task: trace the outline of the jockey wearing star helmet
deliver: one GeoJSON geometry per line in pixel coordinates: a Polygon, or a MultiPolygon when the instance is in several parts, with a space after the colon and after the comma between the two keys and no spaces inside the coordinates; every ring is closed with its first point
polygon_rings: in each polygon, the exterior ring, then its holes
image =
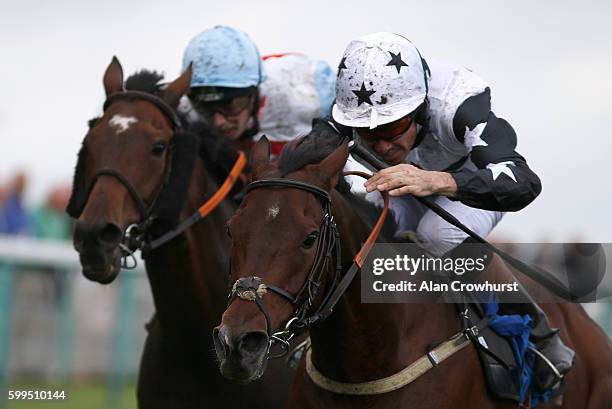
{"type": "Polygon", "coordinates": [[[339,67],[336,91],[336,103],[333,109],[333,117],[340,124],[351,127],[368,127],[372,129],[397,120],[420,109],[424,109],[427,100],[428,86],[427,77],[429,68],[416,47],[407,39],[399,35],[388,33],[378,33],[354,40],[348,46],[343,56],[339,67]]]}
{"type": "MultiPolygon", "coordinates": [[[[516,134],[508,122],[499,117],[492,111],[490,87],[470,70],[460,66],[431,61],[429,66],[412,43],[400,35],[383,32],[363,36],[350,42],[341,58],[336,87],[336,103],[333,108],[333,118],[338,123],[352,128],[365,144],[391,166],[376,173],[364,184],[370,196],[378,191],[388,191],[391,196],[390,207],[399,229],[398,236],[409,234],[431,253],[437,256],[458,257],[469,246],[460,246],[471,241],[467,234],[415,200],[412,196],[429,196],[437,205],[453,215],[481,237],[486,237],[508,211],[517,211],[529,204],[541,191],[540,180],[516,151],[516,134]]],[[[531,339],[546,358],[538,361],[535,370],[537,380],[544,389],[556,387],[573,364],[574,352],[563,344],[557,330],[551,329],[545,314],[526,292],[520,290],[516,296],[520,304],[500,303],[503,314],[529,314],[533,320],[531,339]]],[[[508,269],[497,278],[511,282],[513,278],[508,269]]]]}

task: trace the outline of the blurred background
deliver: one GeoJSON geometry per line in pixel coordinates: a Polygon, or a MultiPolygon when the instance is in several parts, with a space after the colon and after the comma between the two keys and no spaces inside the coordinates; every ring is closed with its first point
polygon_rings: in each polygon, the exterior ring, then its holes
{"type": "MultiPolygon", "coordinates": [[[[76,155],[90,118],[100,114],[103,101],[102,74],[114,54],[120,59],[126,75],[144,67],[163,71],[170,80],[179,74],[183,49],[193,35],[217,24],[230,25],[249,33],[263,54],[294,51],[327,60],[334,68],[350,38],[376,31],[396,31],[413,40],[425,58],[464,64],[490,84],[496,112],[515,127],[519,140],[518,150],[542,179],[544,191],[534,203],[520,213],[508,215],[494,232],[499,242],[612,242],[612,195],[609,189],[609,159],[612,149],[608,120],[612,117],[612,53],[611,3],[602,1],[579,2],[518,0],[511,2],[472,1],[457,2],[287,1],[174,1],[27,1],[2,5],[0,16],[0,44],[1,50],[0,147],[0,389],[64,389],[69,397],[65,402],[37,403],[36,407],[135,407],[133,387],[145,332],[144,325],[151,315],[152,305],[146,275],[140,270],[124,272],[113,285],[103,286],[86,281],[79,272],[77,255],[70,246],[71,226],[63,211],[68,197],[76,155]]],[[[586,307],[610,335],[612,322],[610,304],[598,303],[586,307]]],[[[28,402],[7,405],[15,408],[31,406],[28,402]]],[[[7,404],[4,392],[0,406],[7,404]]]]}

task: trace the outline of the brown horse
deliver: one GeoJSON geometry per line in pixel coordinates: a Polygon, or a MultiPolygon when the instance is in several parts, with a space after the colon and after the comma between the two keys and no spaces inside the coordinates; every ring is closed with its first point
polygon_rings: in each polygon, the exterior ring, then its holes
{"type": "MultiPolygon", "coordinates": [[[[217,189],[217,184],[211,176],[206,163],[198,155],[198,137],[182,130],[181,123],[174,111],[181,96],[188,92],[191,76],[190,69],[161,91],[156,84],[160,77],[153,74],[140,79],[149,85],[125,91],[121,66],[115,58],[103,76],[107,99],[103,116],[95,120],[84,140],[77,167],[72,197],[68,210],[71,215],[78,216],[73,244],[79,253],[84,275],[91,280],[106,283],[113,281],[120,270],[122,257],[129,247],[146,247],[150,240],[160,236],[194,213],[217,189]],[[134,244],[128,240],[138,236],[142,242],[134,244]],[[156,89],[160,90],[156,95],[144,93],[156,89]]],[[[148,334],[141,362],[137,394],[140,408],[236,408],[249,407],[268,408],[283,407],[292,374],[283,367],[276,367],[270,377],[257,384],[244,386],[230,382],[221,376],[214,358],[211,330],[219,323],[226,301],[229,241],[225,232],[225,222],[235,209],[231,201],[225,200],[207,217],[168,242],[154,249],[143,251],[155,306],[155,316],[148,326],[148,334]]]]}
{"type": "MultiPolygon", "coordinates": [[[[268,142],[262,139],[252,149],[254,182],[239,209],[229,222],[229,229],[233,240],[231,281],[235,281],[231,303],[223,315],[222,324],[215,331],[216,347],[222,373],[230,378],[245,381],[256,379],[262,373],[271,334],[286,327],[311,297],[304,297],[304,283],[317,284],[312,278],[312,266],[320,265],[321,250],[330,247],[320,241],[330,238],[326,233],[326,192],[331,196],[331,212],[338,227],[344,273],[368,235],[370,227],[360,210],[359,200],[348,193],[341,193],[333,189],[348,155],[346,145],[317,147],[316,132],[324,140],[334,139],[330,132],[315,126],[311,134],[295,147],[282,152],[279,165],[270,164],[268,142]]],[[[352,384],[373,381],[396,374],[420,358],[434,346],[462,330],[454,305],[440,303],[414,304],[362,304],[359,281],[354,279],[329,317],[310,328],[312,366],[328,380],[352,384]]],[[[331,392],[316,385],[304,359],[300,363],[289,400],[291,408],[510,408],[517,404],[496,399],[488,393],[475,347],[470,344],[405,386],[389,392],[365,396],[331,392]]],[[[579,305],[544,305],[554,326],[560,327],[565,342],[576,351],[575,365],[567,377],[561,408],[612,408],[612,344],[579,305]]],[[[315,312],[327,296],[327,290],[334,282],[334,262],[329,262],[310,310],[315,312]]],[[[559,407],[558,399],[542,407],[559,407]]]]}

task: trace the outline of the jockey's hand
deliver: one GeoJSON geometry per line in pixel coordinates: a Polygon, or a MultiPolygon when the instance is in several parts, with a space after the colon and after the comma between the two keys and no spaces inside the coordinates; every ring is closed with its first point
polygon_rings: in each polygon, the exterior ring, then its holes
{"type": "Polygon", "coordinates": [[[454,197],[457,191],[457,186],[455,181],[451,174],[444,172],[422,170],[410,164],[399,164],[382,170],[373,175],[364,185],[367,192],[371,192],[375,190],[381,191],[388,191],[391,196],[396,196],[411,195],[423,197],[435,194],[454,197]]]}

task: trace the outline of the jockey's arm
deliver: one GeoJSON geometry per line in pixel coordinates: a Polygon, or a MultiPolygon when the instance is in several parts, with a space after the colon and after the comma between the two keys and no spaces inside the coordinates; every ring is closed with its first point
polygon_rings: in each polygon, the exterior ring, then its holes
{"type": "Polygon", "coordinates": [[[517,140],[516,132],[506,120],[497,117],[491,110],[490,95],[488,87],[483,93],[469,98],[463,102],[457,111],[453,120],[453,128],[456,138],[465,144],[470,152],[470,159],[478,169],[474,170],[464,168],[451,173],[457,185],[456,193],[452,198],[472,207],[498,211],[516,211],[522,209],[534,200],[541,191],[541,183],[539,178],[529,167],[525,159],[515,151],[517,140]]]}

